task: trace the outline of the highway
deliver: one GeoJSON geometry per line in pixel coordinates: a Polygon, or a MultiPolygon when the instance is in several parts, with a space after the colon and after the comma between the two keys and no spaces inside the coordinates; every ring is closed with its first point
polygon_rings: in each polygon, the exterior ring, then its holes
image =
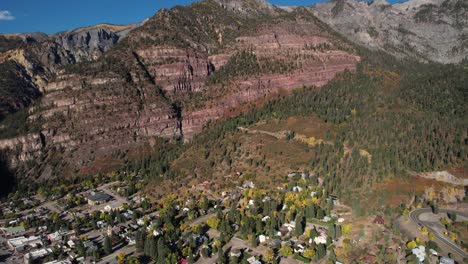
{"type": "MultiPolygon", "coordinates": [[[[463,259],[468,258],[468,254],[454,242],[448,238],[443,234],[439,233],[431,227],[431,225],[420,220],[419,216],[424,213],[432,212],[432,208],[420,208],[422,209],[417,209],[410,212],[409,217],[412,221],[421,226],[425,225],[429,232],[433,233],[436,239],[436,242],[443,244],[449,248],[463,259]]],[[[468,212],[461,212],[443,209],[439,209],[439,213],[455,213],[463,216],[468,217],[468,212]]]]}

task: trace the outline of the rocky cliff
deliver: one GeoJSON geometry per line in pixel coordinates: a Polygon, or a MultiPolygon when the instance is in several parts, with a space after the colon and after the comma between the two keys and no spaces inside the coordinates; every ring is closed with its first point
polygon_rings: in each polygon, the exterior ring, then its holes
{"type": "Polygon", "coordinates": [[[443,63],[458,63],[468,58],[468,3],[463,0],[411,0],[406,2],[390,5],[384,0],[377,0],[369,3],[353,0],[336,0],[318,4],[311,8],[312,12],[323,21],[350,39],[359,44],[371,48],[384,50],[400,57],[411,57],[423,60],[428,60],[443,63]]]}
{"type": "Polygon", "coordinates": [[[38,129],[0,140],[0,148],[7,151],[10,163],[18,173],[26,177],[42,178],[61,177],[99,172],[120,166],[127,160],[137,158],[147,152],[158,137],[174,140],[190,140],[192,136],[201,131],[207,122],[232,115],[245,105],[264,101],[280,93],[286,93],[303,86],[321,87],[338,73],[347,70],[354,70],[360,59],[350,45],[305,8],[285,10],[261,1],[208,1],[161,11],[142,25],[123,35],[108,28],[97,27],[61,33],[31,45],[4,52],[4,61],[13,61],[27,69],[43,67],[44,81],[32,81],[44,94],[40,103],[29,110],[26,123],[39,125],[38,129]],[[33,66],[23,62],[22,54],[36,54],[33,66]]]}
{"type": "Polygon", "coordinates": [[[2,100],[0,107],[0,120],[4,118],[7,114],[15,112],[30,104],[33,100],[38,98],[52,78],[56,76],[58,69],[66,65],[74,64],[86,61],[92,61],[97,59],[127,35],[129,31],[138,25],[132,25],[120,26],[103,24],[90,27],[82,28],[51,35],[41,33],[0,35],[0,64],[3,69],[1,75],[0,96],[2,100]],[[25,87],[30,92],[24,93],[25,87]]]}

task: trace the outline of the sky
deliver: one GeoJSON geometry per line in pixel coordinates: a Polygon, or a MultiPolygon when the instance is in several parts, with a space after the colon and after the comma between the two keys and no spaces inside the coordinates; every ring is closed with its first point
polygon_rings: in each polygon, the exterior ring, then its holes
{"type": "MultiPolygon", "coordinates": [[[[160,8],[168,8],[178,5],[186,5],[196,1],[193,0],[0,0],[0,33],[13,33],[44,32],[50,34],[86,26],[89,26],[101,23],[122,24],[136,23],[154,15],[160,8]]],[[[311,5],[324,0],[267,0],[275,5],[311,5]]]]}

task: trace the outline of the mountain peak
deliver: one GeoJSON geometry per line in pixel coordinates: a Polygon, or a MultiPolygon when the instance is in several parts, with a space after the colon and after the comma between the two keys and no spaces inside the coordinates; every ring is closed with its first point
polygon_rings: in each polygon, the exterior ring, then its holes
{"type": "Polygon", "coordinates": [[[273,12],[276,8],[276,6],[264,0],[215,0],[215,2],[219,4],[225,8],[229,10],[241,13],[245,15],[252,14],[265,13],[269,13],[273,12]]]}
{"type": "Polygon", "coordinates": [[[390,4],[385,0],[376,0],[371,4],[374,6],[386,6],[390,4]]]}

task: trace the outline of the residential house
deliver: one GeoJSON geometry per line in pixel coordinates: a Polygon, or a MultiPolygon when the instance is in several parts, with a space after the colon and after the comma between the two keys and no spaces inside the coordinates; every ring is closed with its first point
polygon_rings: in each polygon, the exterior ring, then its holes
{"type": "Polygon", "coordinates": [[[423,246],[419,246],[417,247],[412,249],[412,254],[414,254],[418,260],[420,262],[418,263],[423,263],[425,259],[426,255],[425,251],[425,247],[423,246]]]}
{"type": "Polygon", "coordinates": [[[109,204],[104,207],[103,212],[120,211],[123,209],[124,204],[122,202],[116,201],[114,202],[109,204]]]}
{"type": "Polygon", "coordinates": [[[256,256],[253,256],[249,258],[248,257],[247,262],[250,264],[262,264],[262,262],[261,262],[254,257],[256,256]]]}
{"type": "Polygon", "coordinates": [[[242,253],[241,249],[237,248],[235,248],[231,250],[229,255],[231,256],[229,257],[235,257],[239,258],[242,254],[242,253]]]}
{"type": "Polygon", "coordinates": [[[292,190],[294,192],[300,192],[304,189],[302,187],[298,186],[294,186],[292,190]]]}
{"type": "MultiPolygon", "coordinates": [[[[318,236],[313,239],[313,240],[315,243],[316,244],[325,244],[327,243],[327,239],[328,237],[327,233],[322,231],[323,232],[320,232],[318,236]]],[[[313,241],[308,241],[311,242],[313,241]]]]}
{"type": "Polygon", "coordinates": [[[71,239],[75,237],[75,232],[74,230],[68,231],[64,230],[61,230],[57,231],[48,235],[47,236],[47,240],[48,240],[52,243],[56,243],[61,242],[65,240],[71,239]]]}
{"type": "Polygon", "coordinates": [[[453,259],[446,257],[442,257],[439,259],[439,263],[442,264],[455,264],[455,261],[453,259]]]}
{"type": "Polygon", "coordinates": [[[385,221],[382,215],[377,215],[374,220],[373,223],[375,224],[379,224],[384,225],[385,223],[385,221]]]}
{"type": "Polygon", "coordinates": [[[261,236],[260,234],[258,238],[260,243],[262,244],[266,242],[269,238],[269,237],[262,234],[261,236]]]}

